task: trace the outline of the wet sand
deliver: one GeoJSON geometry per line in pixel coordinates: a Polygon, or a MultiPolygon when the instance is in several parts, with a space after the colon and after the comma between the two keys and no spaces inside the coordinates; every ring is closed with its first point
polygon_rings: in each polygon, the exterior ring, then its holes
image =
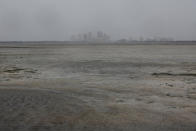
{"type": "Polygon", "coordinates": [[[83,45],[77,44],[73,45],[37,44],[13,44],[6,45],[0,43],[0,130],[13,131],[90,131],[128,131],[132,130],[137,131],[196,131],[196,45],[186,45],[186,43],[179,45],[111,45],[107,44],[97,45],[83,45]]]}

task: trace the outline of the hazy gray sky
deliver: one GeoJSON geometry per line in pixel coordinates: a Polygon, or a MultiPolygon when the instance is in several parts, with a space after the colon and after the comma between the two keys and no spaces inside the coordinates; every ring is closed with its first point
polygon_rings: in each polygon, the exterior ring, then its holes
{"type": "Polygon", "coordinates": [[[146,37],[160,36],[165,37],[172,37],[179,40],[196,40],[196,0],[0,0],[0,40],[68,40],[72,34],[100,30],[110,34],[113,39],[126,38],[131,37],[136,38],[141,36],[146,37]]]}

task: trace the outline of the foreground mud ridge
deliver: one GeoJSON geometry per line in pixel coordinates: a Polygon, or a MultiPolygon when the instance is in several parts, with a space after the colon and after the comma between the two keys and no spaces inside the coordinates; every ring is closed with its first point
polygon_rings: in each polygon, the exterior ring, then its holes
{"type": "Polygon", "coordinates": [[[196,131],[196,126],[196,45],[171,45],[119,45],[61,45],[49,44],[51,45],[38,44],[22,45],[14,43],[8,46],[0,45],[0,130],[11,131],[86,131],[129,131],[131,130],[138,131],[196,131]]]}

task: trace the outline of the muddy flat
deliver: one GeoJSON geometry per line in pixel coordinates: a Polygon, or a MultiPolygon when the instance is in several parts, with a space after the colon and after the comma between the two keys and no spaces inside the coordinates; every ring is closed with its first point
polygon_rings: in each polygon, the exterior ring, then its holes
{"type": "Polygon", "coordinates": [[[87,45],[74,44],[76,45],[44,44],[16,44],[12,43],[8,45],[0,44],[0,130],[5,131],[132,131],[196,131],[196,45],[186,45],[186,43],[178,45],[125,45],[117,44],[87,45]]]}

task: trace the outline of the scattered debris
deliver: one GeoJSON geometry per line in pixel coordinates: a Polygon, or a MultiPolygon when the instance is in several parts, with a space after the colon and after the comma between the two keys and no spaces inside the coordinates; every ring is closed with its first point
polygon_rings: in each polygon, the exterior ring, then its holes
{"type": "Polygon", "coordinates": [[[34,75],[37,74],[38,70],[37,70],[30,68],[25,68],[14,66],[7,66],[5,67],[1,67],[0,72],[0,78],[1,78],[0,81],[9,81],[13,79],[21,79],[25,78],[29,79],[33,78],[34,75]],[[4,77],[1,77],[2,75],[4,77]]]}
{"type": "Polygon", "coordinates": [[[30,68],[25,68],[11,67],[7,67],[2,71],[5,73],[11,73],[9,74],[15,73],[19,73],[23,71],[24,72],[31,73],[35,73],[38,71],[30,68]]]}
{"type": "Polygon", "coordinates": [[[121,103],[125,102],[123,101],[125,100],[119,99],[117,100],[116,101],[116,102],[121,103]]]}
{"type": "Polygon", "coordinates": [[[7,73],[19,73],[19,72],[24,70],[24,69],[16,67],[13,67],[11,68],[6,69],[2,72],[7,73]]]}
{"type": "Polygon", "coordinates": [[[171,94],[170,93],[166,93],[166,96],[171,96],[171,94]]]}
{"type": "Polygon", "coordinates": [[[166,86],[173,87],[173,85],[168,83],[165,83],[166,86]]]}
{"type": "Polygon", "coordinates": [[[189,76],[196,77],[196,73],[181,73],[177,74],[171,73],[152,73],[153,76],[189,76]]]}
{"type": "Polygon", "coordinates": [[[146,103],[151,104],[155,102],[152,100],[150,100],[146,103]]]}

